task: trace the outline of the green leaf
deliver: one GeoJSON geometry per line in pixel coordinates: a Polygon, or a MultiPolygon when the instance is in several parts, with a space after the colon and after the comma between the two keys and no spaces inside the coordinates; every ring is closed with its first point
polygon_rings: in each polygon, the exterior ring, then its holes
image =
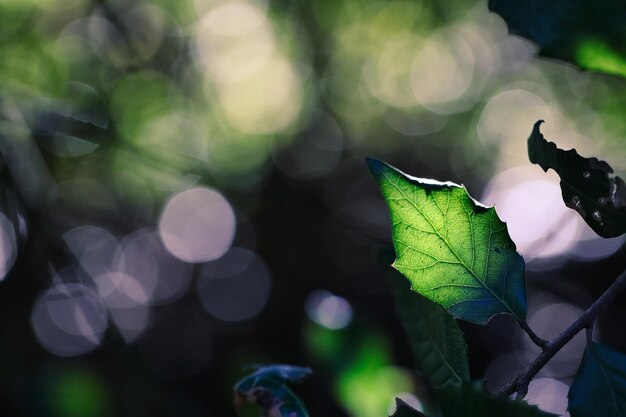
{"type": "Polygon", "coordinates": [[[411,177],[380,161],[368,159],[369,168],[387,202],[391,216],[396,259],[393,266],[409,279],[413,290],[447,309],[454,317],[479,324],[485,324],[494,315],[501,313],[510,313],[519,321],[524,321],[527,309],[525,282],[525,267],[523,259],[515,250],[515,245],[509,237],[506,226],[498,217],[493,207],[488,208],[476,203],[467,193],[465,188],[452,183],[445,183],[411,177]]]}
{"type": "Polygon", "coordinates": [[[582,361],[568,395],[569,400],[568,409],[572,417],[594,417],[601,416],[622,417],[626,416],[626,355],[613,349],[598,343],[591,343],[586,348],[582,361]]]}
{"type": "Polygon", "coordinates": [[[626,24],[626,2],[611,0],[489,0],[489,9],[499,14],[506,22],[510,32],[528,39],[536,43],[542,56],[564,60],[586,70],[626,77],[626,24]]]}
{"type": "Polygon", "coordinates": [[[400,398],[396,398],[396,409],[394,413],[389,417],[426,417],[424,414],[417,410],[416,410],[407,404],[402,400],[400,398]]]}
{"type": "Polygon", "coordinates": [[[237,382],[234,387],[235,403],[239,415],[247,417],[259,416],[268,417],[308,417],[309,415],[303,403],[287,386],[285,382],[299,382],[312,373],[311,369],[307,368],[288,365],[274,365],[259,366],[256,371],[237,382]]]}
{"type": "Polygon", "coordinates": [[[512,400],[507,398],[492,396],[485,391],[480,382],[476,382],[448,385],[441,389],[435,391],[435,393],[442,410],[444,417],[474,417],[478,416],[485,417],[497,417],[501,416],[508,417],[557,417],[553,414],[542,411],[535,406],[532,406],[523,401],[512,400]]]}
{"type": "Polygon", "coordinates": [[[441,387],[448,383],[458,383],[469,379],[467,348],[463,335],[457,323],[442,307],[411,291],[403,278],[394,273],[390,278],[390,283],[399,314],[410,343],[418,370],[424,374],[432,387],[437,388],[441,387]]]}
{"type": "Polygon", "coordinates": [[[544,121],[540,120],[535,123],[533,130],[528,140],[528,148],[529,158],[532,163],[537,164],[545,171],[551,168],[561,177],[560,183],[563,200],[567,206],[577,211],[590,227],[599,235],[606,238],[618,236],[626,232],[626,185],[620,177],[612,177],[613,170],[606,161],[601,161],[596,158],[586,158],[581,156],[573,149],[567,151],[557,148],[556,144],[546,141],[540,131],[540,125],[544,121]]]}

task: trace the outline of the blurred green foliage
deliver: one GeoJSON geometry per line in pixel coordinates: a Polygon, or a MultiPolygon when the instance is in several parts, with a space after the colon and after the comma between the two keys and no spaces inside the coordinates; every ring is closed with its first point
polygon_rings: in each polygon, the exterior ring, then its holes
{"type": "Polygon", "coordinates": [[[626,50],[624,44],[626,33],[623,22],[626,18],[626,8],[623,3],[610,0],[557,0],[549,3],[533,0],[522,2],[507,0],[489,0],[489,6],[491,10],[501,15],[506,21],[512,33],[525,37],[538,44],[540,54],[547,57],[562,59],[588,71],[596,71],[617,76],[626,77],[626,50]]]}
{"type": "Polygon", "coordinates": [[[108,415],[110,399],[105,386],[99,375],[95,373],[87,368],[78,368],[74,369],[64,369],[51,376],[49,383],[50,388],[48,393],[51,413],[56,416],[63,417],[95,417],[108,415]]]}
{"type": "MultiPolygon", "coordinates": [[[[147,416],[174,415],[231,415],[229,382],[236,379],[242,357],[272,361],[315,362],[329,382],[313,389],[332,391],[336,399],[318,415],[385,415],[398,392],[422,387],[421,377],[412,378],[405,368],[394,366],[399,347],[388,345],[382,331],[394,316],[390,304],[381,301],[382,268],[371,260],[373,248],[387,237],[386,223],[361,162],[364,155],[376,154],[426,176],[462,181],[476,194],[493,174],[527,163],[523,143],[529,126],[541,117],[547,121],[546,135],[562,138],[561,147],[577,146],[584,154],[611,155],[615,171],[626,171],[624,84],[613,78],[583,73],[563,64],[533,59],[533,45],[508,35],[504,20],[489,12],[485,1],[442,0],[374,2],[359,0],[288,1],[150,0],[4,0],[0,6],[0,179],[4,196],[1,209],[15,226],[19,259],[0,292],[6,314],[2,314],[1,404],[10,415],[47,416],[52,403],[58,415],[98,415],[107,402],[115,415],[147,416]],[[69,367],[72,359],[54,357],[37,344],[29,319],[36,294],[51,284],[51,271],[76,261],[58,243],[75,226],[98,225],[119,236],[157,224],[162,205],[176,192],[205,184],[224,192],[235,209],[241,230],[248,220],[258,232],[258,248],[275,274],[270,301],[263,314],[243,323],[208,322],[192,293],[174,306],[159,306],[151,332],[164,322],[180,331],[180,316],[208,331],[200,346],[206,361],[199,375],[166,378],[151,367],[145,353],[151,346],[182,369],[194,360],[180,337],[158,344],[151,337],[127,346],[114,329],[108,330],[104,344],[78,364],[82,371],[62,377],[54,401],[42,407],[26,380],[36,379],[52,360],[69,367]],[[325,286],[344,293],[369,327],[333,331],[305,321],[301,302],[308,292],[325,286]],[[179,347],[192,359],[175,363],[179,347]],[[205,349],[207,339],[215,350],[205,349]]],[[[621,68],[621,60],[601,51],[607,67],[621,68]]],[[[579,50],[583,61],[597,55],[598,45],[579,50]]],[[[420,388],[418,401],[428,402],[428,393],[420,388]]]]}

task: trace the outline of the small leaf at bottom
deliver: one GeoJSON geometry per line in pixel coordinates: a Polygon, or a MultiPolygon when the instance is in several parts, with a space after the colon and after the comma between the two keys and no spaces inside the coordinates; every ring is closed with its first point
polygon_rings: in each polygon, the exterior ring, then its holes
{"type": "Polygon", "coordinates": [[[594,342],[587,346],[580,366],[568,395],[569,400],[568,409],[572,417],[626,417],[626,355],[604,345],[594,342]]]}
{"type": "Polygon", "coordinates": [[[396,398],[396,409],[394,413],[389,417],[427,417],[419,411],[414,409],[399,398],[396,398]]]}
{"type": "Polygon", "coordinates": [[[309,415],[303,403],[287,386],[287,381],[298,382],[312,373],[311,369],[289,365],[268,365],[259,367],[256,371],[237,382],[234,387],[235,403],[239,414],[246,417],[258,416],[269,417],[308,417],[309,415]]]}

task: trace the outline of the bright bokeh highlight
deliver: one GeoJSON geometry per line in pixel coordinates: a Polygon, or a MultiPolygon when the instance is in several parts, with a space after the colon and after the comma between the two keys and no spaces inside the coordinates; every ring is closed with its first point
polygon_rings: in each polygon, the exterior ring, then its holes
{"type": "Polygon", "coordinates": [[[175,194],[165,205],[159,221],[159,234],[164,245],[171,254],[181,260],[194,263],[214,260],[219,258],[230,248],[235,232],[235,217],[232,207],[222,194],[212,189],[203,187],[195,187],[175,194]]]}
{"type": "Polygon", "coordinates": [[[352,318],[352,308],[348,301],[344,298],[333,294],[324,290],[317,290],[309,294],[305,303],[305,310],[309,319],[329,329],[340,329],[346,327],[350,322],[352,318]]]}

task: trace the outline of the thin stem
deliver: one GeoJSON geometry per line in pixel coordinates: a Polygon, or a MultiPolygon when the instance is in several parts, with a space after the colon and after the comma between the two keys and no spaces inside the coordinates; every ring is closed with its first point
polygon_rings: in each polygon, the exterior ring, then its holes
{"type": "Polygon", "coordinates": [[[541,338],[535,333],[532,330],[525,321],[518,321],[518,325],[525,331],[533,342],[534,343],[539,347],[543,349],[546,345],[548,342],[545,340],[541,338]]]}
{"type": "Polygon", "coordinates": [[[593,341],[593,326],[594,328],[593,322],[592,324],[588,326],[586,330],[586,334],[587,344],[591,344],[593,341]]]}
{"type": "Polygon", "coordinates": [[[518,375],[502,387],[495,395],[509,396],[515,392],[522,393],[527,392],[528,385],[531,380],[559,350],[584,328],[588,328],[592,326],[597,316],[602,313],[626,286],[626,272],[625,270],[584,313],[559,335],[546,343],[542,352],[518,375]]]}

